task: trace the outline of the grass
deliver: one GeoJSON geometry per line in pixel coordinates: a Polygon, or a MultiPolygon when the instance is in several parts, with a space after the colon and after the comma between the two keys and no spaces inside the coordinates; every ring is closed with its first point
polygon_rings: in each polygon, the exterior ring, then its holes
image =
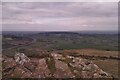
{"type": "Polygon", "coordinates": [[[26,56],[31,57],[39,57],[39,53],[38,52],[34,50],[21,48],[22,49],[18,49],[18,52],[24,53],[26,56]]]}
{"type": "Polygon", "coordinates": [[[64,59],[59,59],[59,60],[64,62],[68,64],[68,63],[72,62],[72,59],[70,58],[66,58],[64,59]]]}
{"type": "MultiPolygon", "coordinates": [[[[74,55],[79,54],[83,55],[98,56],[105,56],[110,57],[110,56],[114,57],[118,57],[118,53],[117,49],[118,47],[117,42],[118,44],[117,37],[118,36],[110,35],[97,35],[97,34],[90,36],[92,35],[76,35],[72,36],[70,33],[69,37],[67,34],[65,37],[64,33],[62,36],[59,36],[55,34],[56,35],[47,36],[43,35],[39,35],[36,39],[37,39],[37,42],[28,46],[21,47],[26,49],[25,50],[21,50],[28,56],[35,56],[40,54],[38,53],[34,50],[35,48],[43,50],[48,50],[46,51],[52,52],[54,50],[62,50],[67,54],[72,54],[74,55]]],[[[95,63],[101,67],[99,68],[101,68],[107,72],[112,74],[117,75],[117,61],[111,60],[107,60],[103,61],[99,60],[94,60],[95,63]]],[[[46,61],[46,62],[52,74],[54,73],[56,69],[55,68],[55,62],[53,58],[52,57],[48,58],[47,56],[46,61]]],[[[10,56],[13,56],[19,50],[15,49],[13,49],[9,50],[3,51],[3,54],[10,56]]],[[[64,60],[63,61],[67,63],[71,62],[71,60],[67,58],[64,60]]],[[[7,43],[6,47],[8,45],[7,43]]],[[[1,40],[1,36],[0,38],[1,40]]]]}
{"type": "Polygon", "coordinates": [[[16,49],[12,49],[3,51],[3,55],[5,55],[9,57],[14,57],[15,54],[19,52],[23,53],[29,57],[38,57],[39,55],[39,53],[37,51],[29,49],[21,48],[14,48],[16,49]]]}
{"type": "Polygon", "coordinates": [[[16,54],[14,53],[17,53],[17,49],[10,49],[12,50],[7,50],[3,51],[3,53],[2,54],[7,56],[12,57],[16,54]]]}
{"type": "Polygon", "coordinates": [[[49,71],[50,70],[52,77],[54,77],[54,74],[56,70],[54,58],[52,57],[47,57],[46,59],[46,63],[48,67],[49,71]]]}
{"type": "Polygon", "coordinates": [[[100,35],[94,34],[96,35],[88,35],[78,36],[80,35],[72,36],[73,35],[69,36],[71,35],[67,36],[63,35],[59,36],[55,35],[48,36],[42,35],[37,38],[37,42],[31,46],[34,47],[39,48],[37,47],[48,50],[50,49],[59,50],[64,50],[69,49],[67,50],[75,49],[79,49],[90,48],[103,50],[116,51],[118,48],[117,41],[117,37],[115,37],[111,35],[100,35]],[[65,37],[60,37],[63,36],[65,37]]]}
{"type": "MultiPolygon", "coordinates": [[[[78,50],[64,50],[64,54],[68,55],[67,54],[75,55],[79,54],[83,55],[98,56],[105,56],[110,57],[111,56],[118,57],[118,51],[107,51],[103,50],[89,49],[82,49],[78,50]]],[[[115,77],[118,77],[118,60],[114,60],[108,59],[109,60],[104,60],[96,59],[98,60],[94,59],[96,60],[91,60],[96,64],[102,69],[106,72],[111,74],[115,77]]]]}
{"type": "Polygon", "coordinates": [[[110,57],[110,56],[114,57],[118,57],[118,51],[107,51],[103,50],[91,49],[81,49],[77,50],[64,50],[64,53],[68,54],[66,53],[70,54],[74,54],[72,55],[77,54],[85,55],[96,56],[103,56],[110,57]]]}
{"type": "Polygon", "coordinates": [[[94,60],[92,61],[96,64],[102,69],[108,73],[112,74],[113,76],[117,78],[118,76],[118,61],[116,60],[94,60]]]}
{"type": "Polygon", "coordinates": [[[74,70],[78,71],[80,73],[82,69],[74,67],[73,67],[68,63],[70,63],[74,60],[70,58],[67,58],[65,54],[63,54],[63,57],[65,57],[65,59],[58,59],[61,61],[67,64],[70,69],[70,70],[75,76],[76,77],[80,77],[80,75],[74,72],[74,70]]]}

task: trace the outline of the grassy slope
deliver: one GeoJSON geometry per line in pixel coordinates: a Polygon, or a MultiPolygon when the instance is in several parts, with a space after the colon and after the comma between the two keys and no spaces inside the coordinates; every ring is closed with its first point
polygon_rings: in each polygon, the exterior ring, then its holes
{"type": "Polygon", "coordinates": [[[65,52],[70,53],[77,53],[83,55],[89,55],[93,56],[91,55],[96,56],[105,56],[110,57],[108,56],[113,56],[117,57],[118,55],[118,51],[107,51],[103,50],[91,49],[81,49],[77,50],[65,50],[65,52]]]}
{"type": "MultiPolygon", "coordinates": [[[[64,53],[69,54],[77,54],[88,55],[92,56],[90,55],[99,56],[118,56],[118,52],[116,51],[106,51],[102,50],[90,49],[81,49],[79,50],[65,50],[64,53]]],[[[115,77],[119,76],[118,75],[118,60],[113,60],[107,59],[109,60],[92,60],[92,61],[105,71],[111,74],[115,77]]]]}
{"type": "MultiPolygon", "coordinates": [[[[83,37],[77,36],[73,37],[69,36],[71,37],[65,36],[66,37],[51,36],[53,37],[46,36],[40,37],[42,36],[38,36],[37,41],[37,42],[29,46],[26,46],[25,49],[33,49],[37,48],[43,50],[43,49],[48,50],[67,50],[65,49],[69,50],[69,54],[71,52],[77,53],[76,52],[80,54],[88,55],[105,56],[117,56],[118,54],[118,52],[114,50],[117,50],[117,38],[113,36],[112,37],[110,36],[105,36],[101,35],[103,36],[93,35],[95,36],[81,36],[83,37]],[[85,49],[87,48],[94,48],[92,49],[85,49]],[[106,50],[111,50],[109,51],[104,51],[106,50]],[[82,50],[77,50],[80,49],[82,50]],[[98,49],[100,50],[95,50],[98,49]]],[[[108,61],[109,60],[105,61],[101,61],[95,60],[97,61],[93,61],[97,64],[104,70],[116,75],[117,73],[117,67],[119,67],[115,65],[117,65],[116,61],[110,61],[112,60],[108,61]]],[[[5,54],[14,55],[16,51],[17,50],[9,50],[11,51],[6,51],[5,54]]],[[[32,53],[34,52],[30,51],[32,55],[32,53]]],[[[26,53],[30,54],[29,52],[26,53]]]]}
{"type": "Polygon", "coordinates": [[[92,61],[96,64],[102,69],[108,73],[112,74],[114,77],[118,77],[118,61],[116,60],[94,60],[92,61]]]}

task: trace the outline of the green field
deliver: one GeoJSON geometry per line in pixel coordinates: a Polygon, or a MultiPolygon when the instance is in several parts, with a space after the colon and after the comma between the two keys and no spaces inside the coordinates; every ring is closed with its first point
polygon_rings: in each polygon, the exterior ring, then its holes
{"type": "MultiPolygon", "coordinates": [[[[49,32],[47,33],[41,33],[25,36],[24,37],[21,41],[21,37],[15,37],[13,38],[13,42],[28,41],[32,42],[28,45],[15,45],[11,44],[12,41],[5,39],[9,36],[4,36],[3,34],[3,44],[2,44],[4,51],[3,50],[3,55],[10,56],[8,57],[13,57],[17,52],[21,52],[26,54],[27,56],[34,57],[39,57],[42,52],[48,52],[46,53],[56,52],[61,53],[62,51],[63,55],[65,53],[74,55],[78,54],[85,55],[96,56],[111,57],[118,57],[118,35],[116,34],[82,34],[70,32],[49,32]],[[36,41],[30,41],[34,39],[36,41]],[[12,47],[14,48],[10,49],[8,49],[12,47]],[[29,37],[30,38],[32,39],[30,40],[29,37]]],[[[99,60],[93,60],[93,62],[97,64],[97,65],[105,71],[115,76],[115,78],[118,74],[118,60],[103,60],[97,59],[99,60]]],[[[49,68],[53,71],[54,74],[54,70],[48,64],[49,68]]],[[[51,63],[48,59],[45,60],[49,63],[47,64],[51,63]]],[[[12,35],[11,39],[13,37],[12,35]]]]}

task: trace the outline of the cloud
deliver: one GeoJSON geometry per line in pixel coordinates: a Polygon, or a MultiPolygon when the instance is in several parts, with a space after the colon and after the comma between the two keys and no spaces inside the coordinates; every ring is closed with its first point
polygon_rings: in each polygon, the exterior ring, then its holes
{"type": "Polygon", "coordinates": [[[2,2],[118,2],[120,0],[2,0],[2,2]]]}
{"type": "MultiPolygon", "coordinates": [[[[118,7],[116,2],[103,2],[105,3],[89,2],[90,3],[86,2],[37,2],[39,3],[33,2],[13,2],[15,3],[9,2],[4,2],[2,8],[3,18],[2,16],[3,22],[1,23],[6,24],[26,24],[37,24],[41,25],[39,27],[42,25],[47,26],[46,29],[47,31],[47,27],[54,26],[55,26],[55,29],[59,29],[59,27],[62,27],[64,30],[65,26],[69,31],[69,27],[72,28],[81,29],[85,27],[86,27],[87,30],[87,26],[88,27],[98,29],[100,29],[100,27],[105,29],[109,29],[109,26],[110,27],[114,26],[113,29],[117,29],[117,23],[118,7]]],[[[27,27],[24,29],[28,29],[27,27]]],[[[17,30],[17,27],[13,27],[16,28],[17,30]]],[[[32,31],[32,28],[31,29],[32,31]]],[[[111,29],[113,28],[110,28],[111,29]]]]}

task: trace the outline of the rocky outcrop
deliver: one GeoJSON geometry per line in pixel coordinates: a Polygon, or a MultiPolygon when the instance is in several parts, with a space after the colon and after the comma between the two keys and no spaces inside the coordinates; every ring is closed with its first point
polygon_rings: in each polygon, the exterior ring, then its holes
{"type": "Polygon", "coordinates": [[[23,53],[16,53],[14,57],[15,61],[21,65],[24,65],[22,64],[27,63],[31,60],[23,53]]]}
{"type": "Polygon", "coordinates": [[[18,53],[16,54],[15,54],[14,58],[6,58],[3,62],[3,78],[52,78],[50,77],[59,78],[112,78],[110,74],[107,73],[101,69],[95,64],[91,61],[77,57],[55,53],[48,54],[52,56],[41,58],[29,58],[23,53],[18,53]]]}
{"type": "MultiPolygon", "coordinates": [[[[71,71],[71,72],[67,71],[69,73],[71,73],[72,72],[73,76],[71,75],[72,78],[76,77],[79,78],[106,78],[111,77],[110,74],[107,73],[101,69],[95,64],[91,61],[77,57],[70,56],[66,55],[65,54],[63,58],[62,55],[63,54],[60,54],[52,53],[52,56],[56,59],[54,60],[58,60],[65,63],[64,64],[66,64],[67,66],[66,67],[67,69],[65,70],[70,69],[71,71]]],[[[62,67],[62,66],[63,64],[61,63],[59,63],[59,67],[61,67],[63,68],[64,71],[65,67],[62,67]]],[[[58,62],[58,61],[55,63],[57,64],[58,62]]]]}

